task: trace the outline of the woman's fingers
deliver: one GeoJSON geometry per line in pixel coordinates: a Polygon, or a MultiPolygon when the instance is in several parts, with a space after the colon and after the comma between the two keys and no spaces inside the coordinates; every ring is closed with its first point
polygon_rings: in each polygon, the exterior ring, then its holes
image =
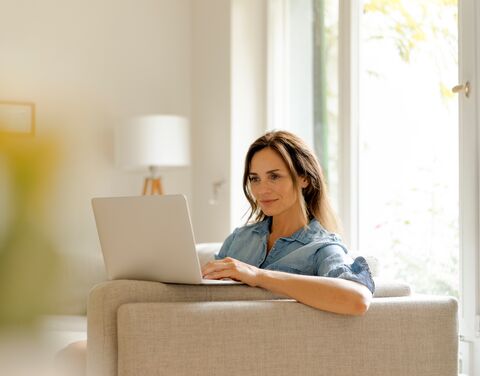
{"type": "Polygon", "coordinates": [[[213,272],[216,272],[235,268],[235,263],[224,259],[222,260],[221,260],[210,262],[206,264],[202,267],[202,273],[204,276],[213,272]]]}
{"type": "Polygon", "coordinates": [[[258,283],[259,269],[253,266],[229,257],[224,259],[209,262],[202,267],[202,276],[207,279],[216,279],[229,278],[241,281],[251,286],[256,286],[258,283]]]}
{"type": "Polygon", "coordinates": [[[217,262],[211,264],[206,267],[202,274],[206,278],[214,279],[225,278],[231,278],[236,271],[236,267],[235,263],[229,262],[217,262]]]}
{"type": "Polygon", "coordinates": [[[203,277],[207,279],[217,279],[228,278],[232,278],[230,270],[223,270],[219,271],[215,271],[208,274],[205,274],[203,277]]]}

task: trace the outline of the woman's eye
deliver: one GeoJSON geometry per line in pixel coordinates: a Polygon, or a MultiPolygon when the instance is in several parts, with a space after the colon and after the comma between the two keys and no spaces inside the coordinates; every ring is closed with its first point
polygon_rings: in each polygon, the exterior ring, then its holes
{"type": "Polygon", "coordinates": [[[251,183],[254,183],[259,181],[259,178],[254,176],[250,176],[249,179],[251,183]]]}
{"type": "Polygon", "coordinates": [[[280,178],[280,176],[276,174],[271,174],[270,176],[271,180],[276,180],[280,178]]]}

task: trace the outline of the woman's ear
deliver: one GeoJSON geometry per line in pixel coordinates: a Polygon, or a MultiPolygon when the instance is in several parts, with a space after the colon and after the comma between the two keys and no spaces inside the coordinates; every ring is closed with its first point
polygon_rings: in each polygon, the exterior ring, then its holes
{"type": "Polygon", "coordinates": [[[309,183],[309,179],[306,177],[300,176],[299,179],[300,186],[302,189],[308,187],[309,183]]]}

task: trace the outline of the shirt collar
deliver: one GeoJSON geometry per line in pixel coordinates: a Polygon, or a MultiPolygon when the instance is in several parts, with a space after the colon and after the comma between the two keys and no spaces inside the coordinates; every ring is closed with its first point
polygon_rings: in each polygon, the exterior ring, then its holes
{"type": "Polygon", "coordinates": [[[253,232],[263,235],[269,234],[270,231],[269,231],[272,219],[271,217],[266,217],[265,219],[255,224],[255,226],[253,230],[253,232]]]}
{"type": "MultiPolygon", "coordinates": [[[[298,230],[289,237],[285,237],[282,239],[291,240],[295,240],[300,242],[303,244],[307,244],[311,242],[315,234],[324,231],[317,219],[313,218],[308,224],[307,228],[302,228],[298,230]]],[[[272,220],[272,217],[266,217],[265,219],[257,223],[253,231],[261,235],[266,235],[270,233],[270,228],[272,220]]]]}

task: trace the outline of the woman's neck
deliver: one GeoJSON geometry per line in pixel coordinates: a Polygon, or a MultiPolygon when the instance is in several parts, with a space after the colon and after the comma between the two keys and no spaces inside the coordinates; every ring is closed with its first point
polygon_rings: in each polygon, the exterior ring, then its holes
{"type": "Polygon", "coordinates": [[[291,215],[291,213],[283,213],[280,215],[272,217],[272,222],[270,232],[280,237],[287,237],[291,235],[303,227],[308,223],[306,219],[301,212],[296,215],[291,215]]]}

